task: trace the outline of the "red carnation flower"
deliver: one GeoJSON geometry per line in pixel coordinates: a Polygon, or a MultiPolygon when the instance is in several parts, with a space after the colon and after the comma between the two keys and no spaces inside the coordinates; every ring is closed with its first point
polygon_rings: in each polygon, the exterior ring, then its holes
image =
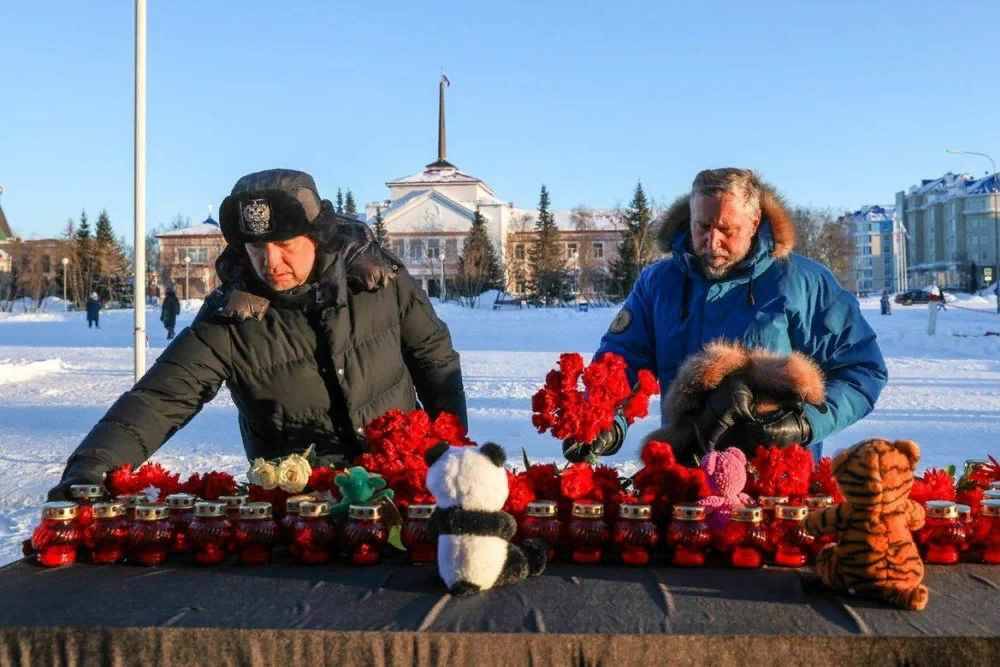
{"type": "Polygon", "coordinates": [[[623,414],[630,425],[636,420],[648,416],[649,400],[649,396],[641,393],[637,393],[628,399],[623,410],[623,414]]]}
{"type": "Polygon", "coordinates": [[[676,465],[676,459],[670,443],[653,440],[647,443],[642,449],[641,458],[644,464],[648,467],[664,467],[676,465]]]}
{"type": "Polygon", "coordinates": [[[932,500],[943,500],[954,501],[956,497],[956,492],[953,479],[947,471],[939,469],[928,469],[923,476],[915,480],[909,497],[916,502],[923,503],[932,500]]]}
{"type": "Polygon", "coordinates": [[[537,499],[548,500],[559,500],[561,492],[561,482],[558,469],[555,464],[534,464],[529,467],[525,473],[532,489],[537,499]]]}
{"type": "Polygon", "coordinates": [[[329,491],[335,487],[334,478],[337,472],[335,469],[327,466],[320,466],[312,469],[307,485],[311,489],[315,491],[329,491]]]}
{"type": "Polygon", "coordinates": [[[535,494],[533,490],[529,479],[527,473],[515,473],[507,469],[508,486],[509,490],[508,497],[503,510],[516,516],[525,513],[528,503],[535,501],[535,494]]]}
{"type": "Polygon", "coordinates": [[[833,497],[835,503],[840,503],[844,501],[844,497],[833,474],[832,465],[832,459],[829,457],[822,457],[811,475],[810,482],[810,493],[818,495],[828,495],[833,497]]]}
{"type": "Polygon", "coordinates": [[[650,371],[646,369],[640,369],[637,374],[637,379],[639,391],[647,396],[658,395],[661,391],[659,383],[655,375],[650,371]]]}
{"type": "Polygon", "coordinates": [[[237,487],[233,476],[224,472],[213,471],[206,474],[203,479],[203,485],[200,497],[206,500],[218,500],[219,496],[235,494],[237,487]]]}
{"type": "Polygon", "coordinates": [[[113,496],[132,494],[138,493],[144,486],[141,485],[142,480],[135,475],[130,464],[124,464],[106,473],[105,479],[105,485],[110,494],[113,496]]]}
{"type": "Polygon", "coordinates": [[[433,423],[433,431],[437,440],[446,442],[451,445],[466,445],[472,443],[466,437],[466,430],[456,415],[446,412],[442,412],[438,414],[433,423]]]}
{"type": "Polygon", "coordinates": [[[573,464],[564,469],[560,475],[560,490],[563,498],[574,501],[592,497],[594,490],[594,472],[592,467],[587,463],[582,462],[573,464]]]}

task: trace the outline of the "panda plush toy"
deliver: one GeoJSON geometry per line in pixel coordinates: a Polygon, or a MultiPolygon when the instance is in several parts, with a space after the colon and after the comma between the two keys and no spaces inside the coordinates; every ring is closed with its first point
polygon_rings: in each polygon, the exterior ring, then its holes
{"type": "Polygon", "coordinates": [[[498,444],[487,443],[478,448],[466,446],[452,446],[442,443],[427,451],[427,488],[436,497],[437,507],[430,521],[431,528],[438,537],[437,563],[440,576],[452,595],[468,595],[497,586],[514,583],[543,572],[546,562],[546,544],[536,540],[525,540],[521,548],[510,543],[517,529],[515,518],[502,510],[509,493],[507,474],[504,465],[506,454],[498,444]]]}

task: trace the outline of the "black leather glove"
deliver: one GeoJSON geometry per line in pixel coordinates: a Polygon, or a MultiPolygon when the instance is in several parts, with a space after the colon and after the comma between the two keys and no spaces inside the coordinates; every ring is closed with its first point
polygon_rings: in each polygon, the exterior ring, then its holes
{"type": "Polygon", "coordinates": [[[787,405],[775,412],[759,416],[746,424],[746,434],[756,443],[765,445],[776,444],[783,447],[793,444],[807,445],[812,437],[811,427],[804,413],[804,407],[802,403],[787,405]]]}
{"type": "Polygon", "coordinates": [[[695,421],[695,430],[704,454],[717,449],[724,443],[732,440],[742,424],[754,419],[754,395],[744,379],[738,376],[729,376],[710,394],[700,415],[695,421]]]}
{"type": "Polygon", "coordinates": [[[585,461],[592,456],[605,456],[612,455],[618,452],[623,444],[628,427],[624,417],[619,415],[615,419],[610,430],[602,432],[591,443],[582,443],[576,440],[568,439],[563,442],[563,452],[566,459],[572,463],[576,463],[585,461]]]}

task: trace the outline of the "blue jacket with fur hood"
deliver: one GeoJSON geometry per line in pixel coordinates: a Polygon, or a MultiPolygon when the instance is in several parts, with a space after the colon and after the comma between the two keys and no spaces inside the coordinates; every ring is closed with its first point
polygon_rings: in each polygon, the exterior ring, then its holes
{"type": "MultiPolygon", "coordinates": [[[[686,358],[701,351],[707,343],[720,339],[742,343],[748,347],[761,347],[783,356],[797,350],[816,361],[825,376],[825,402],[819,406],[807,405],[805,413],[813,432],[813,455],[820,456],[822,440],[869,414],[887,381],[887,369],[873,330],[862,315],[856,298],[840,286],[828,269],[814,261],[792,253],[796,234],[791,217],[773,190],[765,189],[761,201],[762,219],[750,255],[723,280],[705,279],[691,250],[688,196],[677,200],[668,212],[660,232],[661,249],[673,255],[647,267],[637,280],[622,309],[603,338],[596,356],[608,351],[624,356],[633,375],[640,367],[655,370],[662,386],[661,407],[665,408],[668,389],[686,358]]],[[[661,424],[668,426],[665,412],[661,424]]]]}

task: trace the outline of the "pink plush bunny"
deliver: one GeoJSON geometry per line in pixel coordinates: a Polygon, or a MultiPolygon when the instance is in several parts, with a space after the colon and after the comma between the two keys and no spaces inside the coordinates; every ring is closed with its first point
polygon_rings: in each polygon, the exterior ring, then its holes
{"type": "Polygon", "coordinates": [[[705,506],[710,528],[720,528],[727,523],[734,508],[752,503],[750,497],[742,492],[747,482],[747,463],[744,453],[737,448],[731,447],[723,451],[711,451],[701,461],[700,467],[705,472],[709,486],[716,495],[709,496],[698,501],[699,505],[705,506]]]}

